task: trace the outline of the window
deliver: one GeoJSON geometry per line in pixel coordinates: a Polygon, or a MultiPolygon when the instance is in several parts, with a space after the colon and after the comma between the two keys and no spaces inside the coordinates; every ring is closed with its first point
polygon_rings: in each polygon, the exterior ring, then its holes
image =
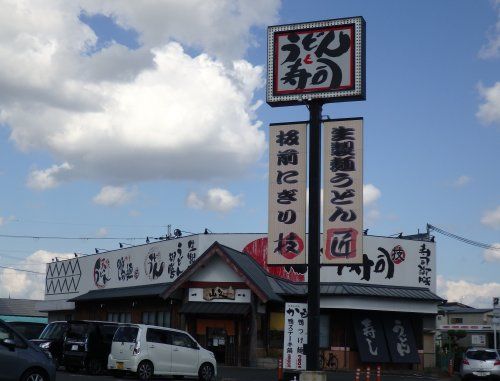
{"type": "Polygon", "coordinates": [[[330,316],[328,315],[320,315],[319,330],[319,347],[322,348],[329,348],[330,344],[330,316]]]}
{"type": "Polygon", "coordinates": [[[118,329],[113,338],[114,343],[115,342],[121,342],[136,343],[137,333],[138,335],[138,329],[137,327],[129,326],[123,326],[119,328],[118,329]]]}
{"type": "Polygon", "coordinates": [[[168,344],[169,342],[167,332],[163,330],[148,328],[147,330],[146,337],[146,341],[155,343],[168,344]]]}
{"type": "Polygon", "coordinates": [[[161,326],[168,327],[170,326],[170,315],[169,311],[144,311],[142,315],[142,323],[144,324],[161,326]]]}
{"type": "Polygon", "coordinates": [[[172,339],[172,345],[173,345],[190,348],[196,348],[198,347],[196,343],[188,336],[187,335],[180,332],[176,332],[172,331],[170,332],[172,339]]]}
{"type": "Polygon", "coordinates": [[[0,326],[0,341],[2,341],[6,339],[14,340],[15,343],[17,347],[19,347],[26,348],[27,346],[19,336],[10,330],[5,327],[1,325],[0,326]]]}
{"type": "Polygon", "coordinates": [[[129,312],[110,312],[109,314],[108,312],[108,316],[107,320],[113,322],[127,323],[131,323],[131,313],[129,312]]]}
{"type": "Polygon", "coordinates": [[[108,342],[108,343],[112,342],[113,337],[118,327],[118,325],[104,324],[106,325],[101,325],[100,328],[101,332],[104,342],[108,342]]]}
{"type": "Polygon", "coordinates": [[[451,324],[462,324],[463,322],[463,318],[462,318],[455,317],[450,319],[451,324]]]}

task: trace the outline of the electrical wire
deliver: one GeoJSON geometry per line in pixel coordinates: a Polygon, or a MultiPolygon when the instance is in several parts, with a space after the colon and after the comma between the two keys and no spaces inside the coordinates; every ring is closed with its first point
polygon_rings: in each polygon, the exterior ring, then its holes
{"type": "Polygon", "coordinates": [[[9,238],[32,239],[47,239],[70,240],[145,240],[145,237],[74,237],[52,236],[42,236],[22,235],[18,235],[0,234],[0,238],[9,238]]]}
{"type": "Polygon", "coordinates": [[[26,270],[15,268],[4,266],[0,266],[0,268],[13,270],[16,271],[25,272],[34,274],[39,275],[46,275],[45,273],[39,272],[28,270],[26,270]]]}
{"type": "Polygon", "coordinates": [[[499,250],[500,252],[500,246],[496,246],[479,242],[451,233],[439,228],[434,226],[430,224],[427,224],[427,228],[428,230],[432,230],[446,236],[457,240],[467,244],[485,249],[492,250],[499,250]]]}

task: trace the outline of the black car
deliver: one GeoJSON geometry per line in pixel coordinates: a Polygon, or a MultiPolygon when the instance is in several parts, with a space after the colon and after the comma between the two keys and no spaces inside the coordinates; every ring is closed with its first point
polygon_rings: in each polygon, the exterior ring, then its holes
{"type": "Polygon", "coordinates": [[[46,351],[50,352],[57,367],[60,365],[63,365],[63,346],[64,340],[69,324],[65,321],[56,321],[48,324],[38,337],[30,341],[42,349],[46,351]]]}
{"type": "Polygon", "coordinates": [[[107,361],[111,348],[112,340],[115,332],[121,324],[117,323],[107,322],[101,321],[69,321],[63,348],[64,364],[67,371],[74,372],[84,368],[90,374],[100,374],[107,366],[107,361]]]}
{"type": "Polygon", "coordinates": [[[15,328],[17,332],[21,333],[25,338],[29,340],[38,338],[41,333],[45,328],[47,324],[45,323],[31,322],[27,322],[18,321],[14,322],[7,323],[11,326],[15,328]]]}
{"type": "Polygon", "coordinates": [[[29,341],[21,334],[8,324],[0,320],[0,380],[4,381],[55,381],[56,375],[56,369],[49,353],[44,351],[29,341]]]}

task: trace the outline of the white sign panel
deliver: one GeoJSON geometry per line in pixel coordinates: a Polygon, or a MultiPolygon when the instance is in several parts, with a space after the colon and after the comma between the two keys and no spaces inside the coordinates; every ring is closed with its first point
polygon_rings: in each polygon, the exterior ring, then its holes
{"type": "MultiPolygon", "coordinates": [[[[302,265],[268,265],[268,239],[266,234],[228,234],[202,234],[127,248],[50,263],[47,265],[45,291],[45,300],[61,301],[70,299],[93,290],[172,282],[191,263],[207,250],[215,241],[239,251],[247,253],[269,274],[296,282],[307,282],[307,269],[302,265]]],[[[365,236],[363,242],[363,258],[361,264],[349,264],[334,266],[322,266],[321,271],[321,282],[345,282],[363,284],[429,288],[432,292],[436,292],[436,244],[433,242],[384,237],[365,236]]],[[[228,281],[232,281],[227,274],[228,281]]]]}
{"type": "Polygon", "coordinates": [[[486,344],[486,336],[484,335],[473,335],[475,334],[471,335],[471,344],[474,345],[485,346],[486,344]]]}
{"type": "Polygon", "coordinates": [[[304,344],[307,344],[307,303],[285,303],[285,318],[283,356],[283,369],[306,370],[306,356],[304,350],[304,344]]]}
{"type": "Polygon", "coordinates": [[[305,123],[296,123],[292,124],[270,124],[269,173],[269,215],[268,220],[269,242],[267,260],[268,265],[276,265],[306,263],[306,227],[306,188],[307,132],[305,123]]]}
{"type": "Polygon", "coordinates": [[[349,18],[288,25],[272,26],[268,28],[268,63],[267,102],[272,106],[283,106],[299,104],[305,99],[321,99],[326,102],[348,100],[365,100],[364,73],[365,69],[364,38],[364,31],[365,23],[362,17],[349,18]]]}
{"type": "MultiPolygon", "coordinates": [[[[234,289],[234,299],[226,298],[208,298],[208,301],[204,296],[206,293],[207,288],[189,288],[188,301],[203,302],[211,303],[209,302],[226,303],[250,303],[251,299],[251,293],[250,289],[234,289]]],[[[215,294],[218,290],[212,291],[215,287],[209,291],[215,294]]]]}
{"type": "Polygon", "coordinates": [[[198,236],[192,236],[173,240],[163,241],[150,244],[75,258],[70,260],[47,263],[45,299],[59,299],[64,295],[69,299],[83,292],[99,289],[135,286],[149,284],[172,282],[191,264],[198,258],[198,236]]]}
{"type": "Polygon", "coordinates": [[[358,263],[362,262],[363,235],[363,119],[357,118],[328,121],[324,123],[324,144],[323,153],[324,157],[323,170],[324,197],[323,204],[323,252],[321,259],[322,265],[332,265],[346,263],[358,263]]]}

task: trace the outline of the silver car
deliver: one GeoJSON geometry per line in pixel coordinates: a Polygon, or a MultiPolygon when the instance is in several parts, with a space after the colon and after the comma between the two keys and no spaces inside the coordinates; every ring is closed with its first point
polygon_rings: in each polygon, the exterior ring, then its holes
{"type": "Polygon", "coordinates": [[[497,351],[493,349],[481,348],[470,348],[465,352],[460,369],[460,374],[462,379],[471,378],[490,378],[495,377],[500,379],[500,357],[497,351]]]}

